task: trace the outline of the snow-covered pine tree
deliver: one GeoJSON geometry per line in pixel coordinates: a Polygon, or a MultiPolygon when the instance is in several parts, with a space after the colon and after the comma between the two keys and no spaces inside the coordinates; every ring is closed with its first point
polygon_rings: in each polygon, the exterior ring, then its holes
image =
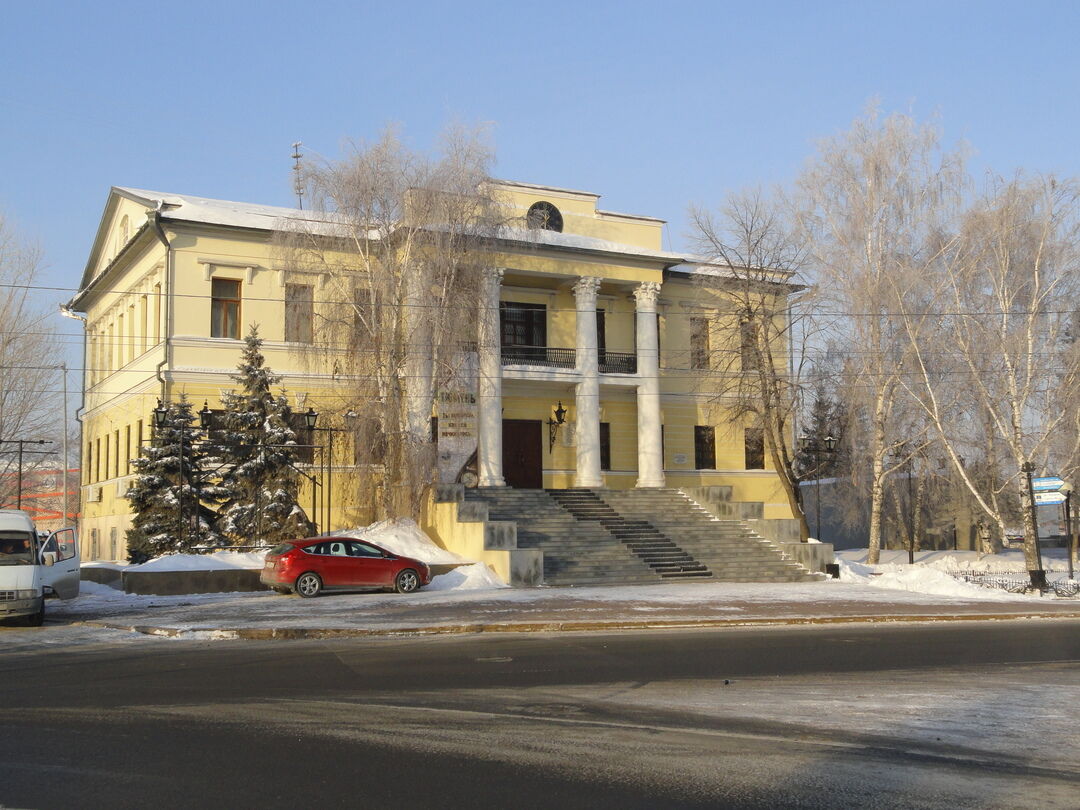
{"type": "Polygon", "coordinates": [[[305,512],[298,502],[299,474],[295,466],[297,460],[296,437],[291,425],[292,412],[284,395],[273,395],[271,388],[282,381],[265,363],[257,328],[253,325],[246,339],[237,374],[231,376],[241,388],[222,397],[225,409],[223,429],[214,433],[215,452],[224,468],[221,481],[226,497],[218,524],[219,530],[238,544],[270,544],[310,534],[312,526],[305,512]]]}
{"type": "Polygon", "coordinates": [[[221,545],[222,539],[214,528],[218,514],[205,502],[215,502],[218,492],[215,486],[205,483],[204,463],[206,459],[203,430],[197,426],[191,404],[182,393],[179,402],[166,402],[164,425],[154,428],[152,441],[140,448],[140,455],[131,461],[137,475],[127,495],[134,516],[132,526],[127,532],[128,559],[136,563],[170,552],[183,552],[202,545],[221,545]]]}

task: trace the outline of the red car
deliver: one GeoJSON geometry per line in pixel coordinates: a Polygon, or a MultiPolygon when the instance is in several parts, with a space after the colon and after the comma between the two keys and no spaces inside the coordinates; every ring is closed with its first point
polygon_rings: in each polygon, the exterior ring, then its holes
{"type": "Polygon", "coordinates": [[[267,552],[260,578],[262,583],[279,592],[294,592],[304,598],[314,597],[325,590],[347,590],[361,588],[392,588],[401,593],[409,593],[430,582],[431,576],[429,567],[421,561],[396,555],[369,542],[345,538],[323,538],[295,539],[278,545],[267,552]]]}

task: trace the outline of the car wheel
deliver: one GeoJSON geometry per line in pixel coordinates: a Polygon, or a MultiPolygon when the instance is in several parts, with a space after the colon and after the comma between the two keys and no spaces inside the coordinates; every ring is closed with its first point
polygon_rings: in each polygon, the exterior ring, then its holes
{"type": "Polygon", "coordinates": [[[399,572],[395,579],[395,589],[398,593],[403,594],[414,592],[419,587],[420,581],[417,573],[412,569],[406,569],[399,572]]]}
{"type": "Polygon", "coordinates": [[[295,583],[295,592],[300,596],[306,598],[311,598],[317,596],[322,590],[323,584],[319,576],[311,572],[306,572],[298,577],[295,583]]]}

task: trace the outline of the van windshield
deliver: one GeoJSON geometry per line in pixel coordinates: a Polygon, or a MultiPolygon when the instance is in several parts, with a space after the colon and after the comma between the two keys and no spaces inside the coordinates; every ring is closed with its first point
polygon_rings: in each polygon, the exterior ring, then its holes
{"type": "Polygon", "coordinates": [[[34,533],[22,531],[2,530],[0,534],[0,566],[9,565],[34,565],[35,541],[34,533]]]}

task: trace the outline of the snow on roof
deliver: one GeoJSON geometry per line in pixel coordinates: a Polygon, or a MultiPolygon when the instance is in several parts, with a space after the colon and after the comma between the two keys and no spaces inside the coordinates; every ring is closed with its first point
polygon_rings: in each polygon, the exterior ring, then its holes
{"type": "Polygon", "coordinates": [[[321,212],[235,201],[223,200],[133,188],[117,187],[115,191],[155,207],[161,204],[163,218],[264,230],[280,229],[284,221],[307,222],[317,225],[327,225],[341,222],[339,217],[321,212]]]}
{"type": "MultiPolygon", "coordinates": [[[[126,187],[116,187],[117,192],[153,207],[162,206],[162,218],[167,219],[263,230],[280,230],[288,223],[306,223],[319,233],[331,234],[340,226],[347,226],[347,222],[342,218],[330,213],[209,198],[126,187]]],[[[584,236],[537,229],[505,228],[497,236],[502,239],[539,245],[633,255],[670,261],[683,261],[685,257],[681,254],[660,251],[584,236]]]]}

